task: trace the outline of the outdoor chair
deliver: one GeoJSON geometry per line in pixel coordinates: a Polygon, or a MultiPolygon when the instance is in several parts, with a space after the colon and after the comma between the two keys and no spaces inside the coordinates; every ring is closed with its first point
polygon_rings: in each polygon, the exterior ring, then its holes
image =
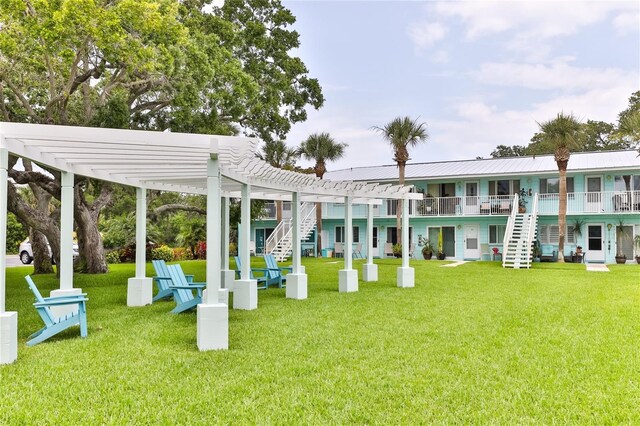
{"type": "Polygon", "coordinates": [[[555,250],[555,246],[548,244],[544,244],[540,246],[541,250],[540,260],[543,261],[557,262],[557,251],[555,250]]]}
{"type": "Polygon", "coordinates": [[[480,260],[484,260],[485,256],[486,256],[486,260],[491,260],[491,253],[489,249],[489,244],[480,244],[481,250],[480,256],[480,260]]]}
{"type": "MultiPolygon", "coordinates": [[[[268,268],[255,268],[251,267],[250,270],[250,279],[255,279],[257,282],[257,289],[266,289],[267,276],[268,268]],[[260,276],[255,276],[253,272],[259,272],[263,274],[260,276]]],[[[236,276],[236,280],[241,278],[241,262],[239,256],[233,256],[236,264],[236,268],[235,272],[236,276]]]]}
{"type": "Polygon", "coordinates": [[[266,286],[268,287],[271,285],[277,284],[279,288],[285,287],[284,283],[286,282],[286,274],[282,274],[285,272],[291,273],[294,269],[290,266],[278,266],[277,261],[273,255],[265,255],[264,257],[267,268],[266,277],[267,275],[266,286]]]}
{"type": "Polygon", "coordinates": [[[394,257],[393,250],[393,244],[391,243],[385,243],[384,249],[384,253],[386,257],[394,257]]]}
{"type": "Polygon", "coordinates": [[[45,324],[43,328],[34,333],[28,337],[27,346],[32,346],[42,342],[68,328],[76,325],[80,325],[80,334],[83,338],[87,336],[86,303],[86,293],[75,295],[52,297],[43,298],[32,279],[28,274],[25,278],[37,301],[33,304],[45,324]],[[77,305],[77,311],[62,316],[58,316],[53,313],[50,307],[57,306],[64,306],[67,305],[77,305]]]}
{"type": "Polygon", "coordinates": [[[480,213],[483,214],[490,214],[491,212],[491,208],[490,203],[485,202],[480,204],[480,213]]]}
{"type": "Polygon", "coordinates": [[[343,243],[336,242],[335,245],[334,249],[335,257],[344,257],[344,250],[343,243]]]}
{"type": "MultiPolygon", "coordinates": [[[[170,278],[166,263],[164,260],[160,259],[161,260],[151,260],[156,274],[153,279],[158,289],[158,293],[156,295],[153,299],[153,301],[157,301],[163,299],[168,299],[172,297],[172,292],[169,286],[170,278]]],[[[194,275],[185,275],[185,277],[189,283],[193,282],[194,275]]]]}
{"type": "Polygon", "coordinates": [[[353,257],[356,258],[363,258],[363,256],[361,252],[362,248],[362,243],[357,243],[353,251],[353,257]]]}
{"type": "Polygon", "coordinates": [[[498,247],[493,247],[495,248],[492,248],[493,255],[492,260],[497,261],[495,260],[502,260],[502,253],[500,252],[498,247]],[[499,256],[499,259],[498,258],[499,256]]]}
{"type": "Polygon", "coordinates": [[[511,206],[510,202],[506,201],[501,201],[499,207],[499,213],[503,214],[510,213],[511,211],[511,206]]]}
{"type": "Polygon", "coordinates": [[[170,312],[177,314],[194,308],[202,302],[202,289],[206,287],[206,283],[189,283],[179,264],[167,265],[170,278],[169,287],[172,291],[173,298],[176,303],[176,307],[170,312]],[[194,297],[193,290],[196,290],[197,294],[194,297]]]}

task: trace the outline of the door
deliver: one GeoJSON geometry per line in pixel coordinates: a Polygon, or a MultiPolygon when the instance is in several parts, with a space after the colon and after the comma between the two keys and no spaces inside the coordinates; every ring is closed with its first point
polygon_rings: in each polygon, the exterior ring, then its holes
{"type": "Polygon", "coordinates": [[[372,252],[374,257],[380,257],[379,248],[379,242],[378,231],[379,233],[378,227],[374,226],[373,229],[372,242],[373,248],[373,252],[372,252]]]}
{"type": "Polygon", "coordinates": [[[464,259],[480,259],[479,238],[479,225],[474,224],[472,225],[465,225],[464,244],[464,259]]]}
{"type": "Polygon", "coordinates": [[[586,187],[587,187],[585,211],[588,212],[602,212],[602,178],[598,176],[591,176],[586,178],[586,187]]]}
{"type": "Polygon", "coordinates": [[[589,224],[587,227],[587,244],[586,262],[605,262],[604,237],[604,224],[589,224]]]}
{"type": "Polygon", "coordinates": [[[264,254],[265,240],[265,229],[255,229],[255,238],[256,250],[256,254],[264,254]]]}
{"type": "Polygon", "coordinates": [[[478,186],[478,182],[467,182],[465,185],[465,200],[463,204],[464,208],[464,214],[479,214],[478,186]]]}

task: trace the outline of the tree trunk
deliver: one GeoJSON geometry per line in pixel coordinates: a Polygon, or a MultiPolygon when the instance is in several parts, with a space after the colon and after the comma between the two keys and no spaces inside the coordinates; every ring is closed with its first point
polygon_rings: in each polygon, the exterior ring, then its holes
{"type": "Polygon", "coordinates": [[[559,162],[559,207],[558,220],[559,232],[558,255],[558,262],[564,262],[564,251],[565,233],[566,223],[567,201],[566,176],[566,170],[567,162],[563,162],[563,167],[559,162]]]}
{"type": "Polygon", "coordinates": [[[29,235],[33,257],[33,263],[34,269],[33,274],[49,274],[54,272],[51,260],[51,256],[47,247],[47,241],[44,234],[36,230],[32,229],[29,235]]]}
{"type": "MultiPolygon", "coordinates": [[[[397,243],[402,245],[402,220],[403,200],[396,200],[396,216],[397,222],[396,226],[397,232],[397,243]]],[[[399,169],[399,185],[404,185],[405,179],[405,163],[399,161],[398,165],[399,169]]]]}
{"type": "Polygon", "coordinates": [[[317,246],[317,250],[318,256],[320,256],[322,252],[322,243],[321,239],[322,223],[322,203],[317,201],[316,206],[316,232],[317,246]]]}
{"type": "Polygon", "coordinates": [[[281,201],[277,201],[275,202],[276,212],[276,220],[278,224],[282,221],[283,211],[283,202],[281,201]]]}
{"type": "Polygon", "coordinates": [[[92,274],[107,273],[108,269],[104,251],[103,242],[97,225],[101,209],[110,202],[112,190],[110,186],[106,185],[103,186],[100,195],[93,204],[89,205],[84,197],[84,193],[80,185],[75,185],[74,189],[75,199],[74,214],[76,225],[79,253],[75,268],[78,271],[92,274]]]}

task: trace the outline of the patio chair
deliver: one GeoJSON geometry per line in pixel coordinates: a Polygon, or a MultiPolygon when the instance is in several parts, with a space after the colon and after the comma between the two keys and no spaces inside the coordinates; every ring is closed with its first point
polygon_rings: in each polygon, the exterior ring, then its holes
{"type": "MultiPolygon", "coordinates": [[[[250,270],[250,279],[255,279],[257,282],[257,289],[265,289],[267,288],[266,284],[267,280],[266,274],[268,270],[265,268],[255,268],[251,267],[250,270]],[[255,276],[253,272],[259,272],[263,274],[260,276],[255,276]]],[[[236,276],[236,280],[241,278],[241,262],[239,256],[233,256],[236,264],[236,268],[235,272],[236,276]]]]}
{"type": "Polygon", "coordinates": [[[511,211],[511,205],[509,201],[501,201],[498,209],[499,213],[504,214],[510,213],[511,211]]]}
{"type": "Polygon", "coordinates": [[[489,244],[480,244],[481,250],[480,256],[480,260],[485,260],[484,258],[486,255],[486,260],[491,260],[491,252],[489,248],[489,244]]]}
{"type": "Polygon", "coordinates": [[[353,251],[353,257],[356,258],[363,258],[363,256],[361,252],[362,248],[362,243],[357,243],[353,251]]]}
{"type": "Polygon", "coordinates": [[[279,266],[276,259],[273,255],[265,255],[264,257],[266,265],[268,270],[266,274],[267,278],[266,283],[267,288],[271,285],[277,284],[280,289],[287,286],[283,284],[286,282],[286,274],[282,273],[285,272],[291,273],[293,269],[291,266],[279,266]]]}
{"type": "Polygon", "coordinates": [[[391,243],[385,243],[384,250],[384,255],[387,257],[394,257],[393,250],[393,244],[391,243]]]}
{"type": "Polygon", "coordinates": [[[541,254],[540,259],[541,261],[545,261],[556,262],[557,260],[557,251],[555,250],[555,246],[554,246],[550,244],[544,244],[540,246],[541,250],[541,254]]]}
{"type": "MultiPolygon", "coordinates": [[[[166,263],[164,260],[161,259],[157,260],[151,260],[156,274],[153,278],[154,283],[155,282],[158,289],[158,293],[156,295],[153,299],[154,302],[163,299],[170,299],[172,296],[172,292],[169,286],[170,278],[166,263]]],[[[185,275],[185,277],[189,283],[193,282],[194,275],[185,275]]]]}
{"type": "Polygon", "coordinates": [[[176,303],[176,307],[170,312],[176,314],[195,308],[198,304],[202,303],[202,289],[206,287],[206,283],[189,283],[179,264],[167,265],[170,278],[169,287],[172,291],[173,298],[176,303]],[[196,290],[197,293],[194,297],[193,290],[196,290]]]}
{"type": "Polygon", "coordinates": [[[344,250],[343,243],[336,242],[334,248],[334,253],[336,258],[339,257],[344,257],[344,250]]]}
{"type": "Polygon", "coordinates": [[[28,274],[25,278],[37,301],[33,304],[45,325],[44,327],[28,337],[27,346],[33,346],[46,340],[51,337],[72,326],[80,325],[80,334],[83,338],[87,336],[86,303],[86,293],[76,295],[52,297],[43,298],[32,279],[28,274]],[[63,316],[57,316],[51,310],[51,306],[63,306],[65,305],[77,305],[78,310],[63,316]]]}
{"type": "Polygon", "coordinates": [[[490,214],[491,212],[491,208],[490,203],[486,202],[480,204],[480,213],[483,214],[490,214]]]}

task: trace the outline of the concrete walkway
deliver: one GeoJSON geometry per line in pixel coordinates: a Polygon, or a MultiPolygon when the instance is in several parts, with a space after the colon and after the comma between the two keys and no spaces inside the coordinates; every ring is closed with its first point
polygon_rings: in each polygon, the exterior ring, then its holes
{"type": "Polygon", "coordinates": [[[442,265],[442,267],[456,267],[465,263],[468,263],[468,261],[455,261],[455,262],[448,264],[442,265]]]}
{"type": "Polygon", "coordinates": [[[590,263],[586,265],[586,271],[603,272],[609,272],[609,271],[608,267],[604,264],[592,264],[590,263]]]}

